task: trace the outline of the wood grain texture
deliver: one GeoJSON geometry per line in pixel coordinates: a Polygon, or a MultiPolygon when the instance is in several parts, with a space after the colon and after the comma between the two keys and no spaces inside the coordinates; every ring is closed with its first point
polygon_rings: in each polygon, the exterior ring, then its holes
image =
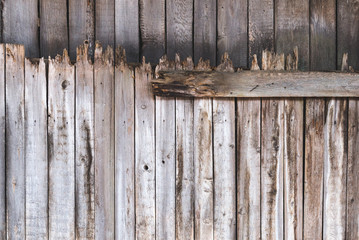
{"type": "Polygon", "coordinates": [[[48,148],[49,170],[49,237],[51,239],[57,238],[70,239],[75,239],[75,78],[75,68],[71,64],[66,50],[64,50],[63,56],[58,55],[55,59],[50,59],[48,70],[48,148]]]}
{"type": "Polygon", "coordinates": [[[174,59],[177,52],[182,58],[193,56],[193,0],[168,0],[166,3],[166,16],[167,32],[166,30],[167,38],[167,54],[170,59],[174,59]]]}
{"type": "Polygon", "coordinates": [[[152,63],[157,63],[160,57],[165,54],[165,39],[166,35],[165,30],[165,0],[139,0],[140,6],[139,10],[140,12],[140,26],[141,48],[141,56],[145,56],[148,61],[152,63]]]}
{"type": "Polygon", "coordinates": [[[6,158],[6,197],[7,211],[6,215],[7,219],[7,236],[11,239],[25,239],[25,152],[25,148],[24,133],[25,129],[24,106],[24,91],[25,87],[24,76],[24,59],[25,51],[24,46],[20,45],[6,44],[6,85],[5,89],[6,95],[6,136],[5,140],[6,144],[5,154],[6,158]]]}
{"type": "Polygon", "coordinates": [[[0,238],[5,239],[7,234],[6,231],[6,174],[6,170],[5,145],[6,141],[5,137],[6,127],[5,106],[6,108],[5,99],[5,60],[6,62],[5,55],[5,45],[0,43],[0,100],[1,98],[0,105],[0,238]]]}
{"type": "Polygon", "coordinates": [[[64,48],[68,48],[68,37],[67,14],[67,5],[66,0],[41,0],[40,3],[40,56],[44,56],[46,58],[49,56],[54,57],[58,54],[61,54],[64,48]]]}
{"type": "Polygon", "coordinates": [[[155,101],[152,93],[150,89],[150,82],[152,78],[152,73],[150,64],[146,64],[143,58],[143,62],[140,67],[136,67],[135,72],[135,143],[136,147],[135,152],[135,185],[136,191],[135,195],[136,223],[136,239],[155,239],[156,234],[155,213],[155,166],[156,168],[155,159],[155,101]]]}
{"type": "Polygon", "coordinates": [[[69,33],[69,54],[72,61],[76,60],[77,52],[77,47],[83,43],[83,41],[87,41],[89,46],[88,47],[88,53],[92,60],[94,55],[95,39],[95,0],[72,0],[68,1],[69,33]]]}
{"type": "Polygon", "coordinates": [[[93,66],[89,58],[89,44],[79,45],[77,49],[76,78],[76,129],[75,127],[76,134],[75,138],[76,142],[76,152],[75,156],[76,172],[76,190],[75,194],[76,200],[76,239],[94,239],[95,226],[94,217],[95,217],[94,204],[95,204],[94,193],[95,176],[94,169],[94,72],[93,66]]]}
{"type": "Polygon", "coordinates": [[[97,0],[95,3],[95,31],[96,40],[100,41],[102,45],[106,48],[108,46],[112,47],[112,50],[115,46],[115,0],[97,0]]]}
{"type": "Polygon", "coordinates": [[[32,62],[26,58],[25,63],[25,145],[26,173],[26,239],[47,239],[48,235],[48,163],[47,140],[47,89],[46,66],[43,58],[38,62],[32,62]]]}
{"type": "Polygon", "coordinates": [[[126,50],[127,60],[130,62],[139,62],[140,47],[139,28],[139,5],[138,0],[115,0],[115,30],[116,46],[120,45],[126,50]]]}
{"type": "Polygon", "coordinates": [[[216,0],[194,0],[194,34],[193,38],[194,50],[194,60],[196,65],[201,58],[205,60],[210,60],[210,64],[213,66],[216,65],[216,4],[216,0]]]}
{"type": "Polygon", "coordinates": [[[14,1],[4,1],[2,4],[2,37],[4,42],[9,43],[23,44],[25,47],[25,56],[33,58],[40,56],[39,48],[38,27],[38,0],[32,0],[26,1],[16,0],[14,1]]]}
{"type": "Polygon", "coordinates": [[[94,101],[95,115],[94,120],[95,128],[94,135],[95,149],[94,153],[95,159],[95,239],[113,239],[115,234],[115,194],[115,175],[114,124],[114,115],[115,111],[114,106],[114,87],[115,87],[113,59],[113,52],[112,48],[108,46],[104,52],[100,44],[96,44],[95,51],[94,74],[94,101]]]}
{"type": "Polygon", "coordinates": [[[116,48],[116,55],[115,80],[115,172],[115,238],[120,240],[123,239],[135,239],[135,124],[134,107],[135,103],[134,86],[134,69],[126,64],[126,60],[121,48],[116,48]]]}

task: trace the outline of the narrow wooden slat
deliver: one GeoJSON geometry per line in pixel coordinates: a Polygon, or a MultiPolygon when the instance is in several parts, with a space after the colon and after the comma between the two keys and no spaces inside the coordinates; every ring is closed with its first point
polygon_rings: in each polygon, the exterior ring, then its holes
{"type": "Polygon", "coordinates": [[[76,76],[76,137],[76,155],[75,159],[76,167],[76,190],[75,194],[76,200],[76,239],[94,239],[94,171],[94,87],[93,66],[88,58],[89,56],[89,44],[78,46],[77,51],[76,76]]]}
{"type": "Polygon", "coordinates": [[[115,234],[114,232],[115,210],[115,188],[114,183],[115,183],[114,134],[114,85],[113,49],[109,46],[104,52],[100,44],[96,44],[95,51],[94,74],[94,107],[95,111],[94,122],[95,129],[94,132],[94,138],[95,148],[94,152],[95,160],[95,239],[113,239],[115,234]]]}
{"type": "Polygon", "coordinates": [[[2,5],[2,17],[3,21],[2,26],[2,33],[3,41],[7,43],[11,43],[22,44],[25,46],[25,55],[32,58],[39,57],[40,54],[39,49],[38,26],[38,0],[34,0],[24,1],[14,0],[16,1],[4,1],[2,5]]]}
{"type": "Polygon", "coordinates": [[[155,217],[155,134],[155,103],[153,95],[150,89],[150,83],[152,76],[151,68],[150,64],[146,64],[143,58],[143,65],[135,68],[135,147],[135,181],[136,225],[136,239],[155,239],[156,232],[155,217]]]}
{"type": "Polygon", "coordinates": [[[67,14],[67,7],[66,0],[41,0],[40,3],[40,56],[48,57],[49,56],[54,57],[58,54],[61,54],[64,48],[68,48],[68,37],[67,14]]]}
{"type": "Polygon", "coordinates": [[[116,55],[115,80],[115,172],[115,235],[116,239],[135,239],[135,141],[135,127],[134,123],[135,119],[134,112],[135,97],[134,92],[134,70],[126,64],[126,59],[120,48],[116,48],[116,55]]]}
{"type": "Polygon", "coordinates": [[[138,0],[115,0],[115,30],[116,46],[121,45],[126,51],[127,58],[129,62],[139,62],[140,39],[139,38],[139,5],[138,0]]]}
{"type": "Polygon", "coordinates": [[[60,238],[71,239],[75,238],[75,144],[75,83],[75,69],[71,64],[66,50],[64,50],[63,56],[58,56],[54,59],[50,59],[48,70],[48,147],[49,169],[49,239],[60,238]]]}
{"type": "Polygon", "coordinates": [[[25,51],[24,46],[20,45],[6,44],[6,85],[5,89],[6,95],[6,136],[5,140],[6,144],[5,154],[6,158],[6,198],[7,210],[6,214],[7,222],[7,235],[9,239],[25,239],[25,158],[24,156],[25,152],[24,129],[25,120],[24,115],[24,90],[25,86],[24,77],[24,59],[25,51]]]}
{"type": "Polygon", "coordinates": [[[148,61],[152,63],[156,63],[161,56],[165,54],[165,0],[139,0],[140,6],[140,22],[141,48],[141,56],[145,56],[148,61]]]}
{"type": "Polygon", "coordinates": [[[96,40],[100,41],[103,46],[105,47],[110,46],[114,49],[115,43],[115,0],[98,0],[96,1],[95,2],[95,32],[96,40]]]}
{"type": "Polygon", "coordinates": [[[95,40],[95,0],[72,0],[68,1],[69,31],[69,54],[72,61],[76,60],[77,52],[76,50],[79,45],[83,44],[83,41],[87,41],[89,45],[88,53],[92,59],[94,54],[95,40]]]}
{"type": "Polygon", "coordinates": [[[0,100],[1,98],[0,105],[0,238],[5,240],[6,236],[6,173],[5,142],[6,144],[5,137],[6,126],[5,109],[5,89],[6,85],[5,84],[5,54],[4,44],[0,44],[0,100]]]}
{"type": "Polygon", "coordinates": [[[47,210],[48,202],[48,165],[47,142],[47,88],[46,69],[43,57],[39,62],[32,62],[26,58],[25,63],[25,145],[26,173],[26,239],[47,239],[48,235],[48,214],[47,210]]]}

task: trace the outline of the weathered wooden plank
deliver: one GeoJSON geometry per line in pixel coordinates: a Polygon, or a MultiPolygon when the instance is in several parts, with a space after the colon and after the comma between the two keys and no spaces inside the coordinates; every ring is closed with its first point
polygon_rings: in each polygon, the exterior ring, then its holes
{"type": "Polygon", "coordinates": [[[79,45],[77,49],[76,78],[76,154],[75,158],[76,168],[76,190],[75,194],[76,200],[76,239],[94,239],[94,200],[94,185],[95,181],[94,176],[94,87],[93,66],[89,58],[89,44],[79,45]]]}
{"type": "Polygon", "coordinates": [[[6,88],[5,81],[5,48],[5,44],[0,44],[0,100],[1,98],[0,105],[0,239],[6,239],[6,219],[7,221],[6,212],[6,172],[5,143],[6,143],[5,138],[6,127],[5,108],[5,86],[6,88]]]}
{"type": "Polygon", "coordinates": [[[152,63],[157,63],[160,57],[165,54],[165,36],[166,38],[165,29],[165,0],[139,0],[140,4],[140,9],[139,7],[140,15],[140,22],[141,48],[141,56],[145,56],[148,61],[152,63]]]}
{"type": "Polygon", "coordinates": [[[126,51],[127,58],[129,62],[139,62],[140,39],[139,36],[139,5],[138,0],[115,0],[115,33],[116,45],[121,45],[126,51]]]}
{"type": "Polygon", "coordinates": [[[115,43],[115,0],[98,0],[96,1],[95,2],[95,31],[96,40],[100,41],[103,46],[105,47],[110,46],[114,49],[115,43]]]}
{"type": "Polygon", "coordinates": [[[229,0],[219,0],[217,3],[217,35],[218,33],[217,42],[217,59],[219,60],[225,52],[229,52],[231,55],[231,59],[235,67],[248,68],[248,22],[248,14],[247,9],[248,1],[244,0],[235,1],[229,0]]]}
{"type": "Polygon", "coordinates": [[[64,48],[68,48],[68,37],[67,14],[67,0],[41,0],[40,3],[40,56],[48,57],[49,56],[54,57],[58,54],[61,54],[64,48]]]}
{"type": "Polygon", "coordinates": [[[150,64],[146,64],[144,59],[141,67],[136,67],[135,72],[135,147],[135,164],[136,168],[135,173],[135,189],[136,228],[136,239],[155,239],[156,232],[155,217],[155,134],[155,101],[150,89],[150,82],[152,78],[151,68],[150,64]]]}
{"type": "Polygon", "coordinates": [[[116,239],[135,239],[135,137],[135,127],[134,123],[135,119],[134,112],[135,97],[134,92],[134,73],[133,68],[128,66],[126,62],[125,56],[121,48],[116,48],[116,55],[115,80],[115,167],[115,235],[116,239]]]}
{"type": "Polygon", "coordinates": [[[355,73],[323,72],[288,72],[258,71],[244,71],[233,73],[229,73],[213,71],[209,72],[179,71],[170,71],[166,72],[159,72],[159,78],[152,81],[153,93],[160,96],[207,97],[325,97],[329,96],[336,97],[359,97],[359,74],[355,73]]]}
{"type": "Polygon", "coordinates": [[[24,121],[24,90],[25,86],[24,77],[24,60],[25,50],[23,45],[6,44],[6,85],[5,89],[6,95],[6,136],[5,140],[6,144],[5,154],[6,160],[6,201],[7,235],[9,239],[25,239],[25,160],[24,121]]]}
{"type": "Polygon", "coordinates": [[[194,34],[193,38],[194,50],[194,60],[197,65],[199,61],[201,57],[205,60],[209,60],[212,66],[216,65],[216,8],[216,0],[194,0],[194,34]]]}
{"type": "Polygon", "coordinates": [[[71,60],[76,60],[77,52],[77,47],[82,44],[85,39],[88,43],[88,53],[92,59],[94,55],[95,39],[95,0],[68,0],[69,34],[69,53],[71,60]]]}
{"type": "Polygon", "coordinates": [[[115,181],[114,138],[114,85],[113,49],[108,46],[104,52],[102,46],[97,43],[95,49],[94,76],[94,107],[95,111],[94,122],[95,129],[94,132],[94,138],[95,148],[94,152],[95,160],[95,239],[113,239],[115,234],[114,232],[115,210],[115,189],[114,185],[115,181]]]}
{"type": "Polygon", "coordinates": [[[10,1],[4,1],[2,4],[2,17],[3,21],[2,26],[2,41],[9,43],[23,44],[25,47],[25,55],[32,58],[39,57],[40,54],[39,49],[38,26],[38,0],[21,1],[20,0],[10,1]]]}
{"type": "Polygon", "coordinates": [[[71,64],[66,50],[64,50],[63,56],[58,55],[55,59],[50,59],[48,70],[48,148],[49,170],[49,238],[53,239],[57,238],[70,239],[75,239],[75,144],[75,79],[75,69],[71,64]]]}
{"type": "Polygon", "coordinates": [[[39,62],[32,62],[26,58],[25,63],[25,148],[26,170],[26,239],[47,239],[48,235],[48,173],[47,133],[47,88],[46,69],[43,57],[39,62]]]}

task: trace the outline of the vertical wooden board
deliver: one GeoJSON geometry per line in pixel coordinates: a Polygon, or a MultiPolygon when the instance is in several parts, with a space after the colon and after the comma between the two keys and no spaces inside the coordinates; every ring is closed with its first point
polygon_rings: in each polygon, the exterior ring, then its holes
{"type": "Polygon", "coordinates": [[[68,48],[68,37],[67,14],[67,4],[66,0],[40,0],[40,55],[46,57],[50,56],[54,58],[57,54],[61,54],[64,48],[68,48]]]}
{"type": "Polygon", "coordinates": [[[69,38],[69,54],[72,61],[76,60],[76,50],[79,45],[83,44],[83,41],[87,41],[89,46],[88,53],[92,59],[94,55],[95,39],[95,0],[68,0],[69,32],[68,34],[69,38]]]}
{"type": "Polygon", "coordinates": [[[141,49],[141,56],[145,56],[148,61],[152,63],[156,63],[161,56],[165,54],[165,40],[166,36],[165,31],[165,0],[139,0],[140,4],[140,9],[139,7],[140,15],[140,25],[141,49]]]}
{"type": "Polygon", "coordinates": [[[115,210],[115,184],[114,141],[114,129],[115,125],[114,120],[114,78],[113,51],[111,47],[107,47],[106,51],[103,51],[101,45],[96,44],[95,52],[94,73],[94,106],[95,110],[94,123],[95,128],[94,135],[95,148],[94,152],[95,160],[95,239],[113,239],[115,234],[114,232],[115,210]]]}
{"type": "Polygon", "coordinates": [[[111,46],[113,49],[115,45],[115,0],[98,0],[96,1],[95,2],[95,32],[96,40],[100,41],[103,47],[111,46]]]}
{"type": "Polygon", "coordinates": [[[167,54],[170,59],[174,59],[177,52],[183,58],[190,56],[193,56],[193,0],[168,0],[166,3],[166,13],[167,35],[167,54]]]}
{"type": "MultiPolygon", "coordinates": [[[[135,239],[135,143],[134,106],[135,102],[134,87],[134,70],[126,64],[125,60],[120,58],[119,54],[116,53],[115,84],[115,145],[115,227],[115,236],[117,240],[126,239],[135,239]]],[[[120,49],[116,49],[117,53],[119,53],[120,49]]]]}
{"type": "Polygon", "coordinates": [[[26,170],[26,239],[47,239],[48,235],[48,164],[47,141],[47,88],[46,69],[43,57],[39,62],[32,62],[26,58],[25,63],[25,148],[26,170]]]}
{"type": "Polygon", "coordinates": [[[139,51],[140,47],[139,28],[139,5],[138,0],[115,0],[115,32],[116,46],[121,45],[126,51],[127,58],[129,62],[139,62],[139,51]]]}
{"type": "Polygon", "coordinates": [[[335,70],[336,68],[336,2],[335,0],[329,0],[325,1],[321,0],[311,0],[310,3],[310,70],[335,70]]]}
{"type": "Polygon", "coordinates": [[[261,227],[262,229],[261,234],[263,239],[284,239],[283,218],[283,155],[284,139],[283,135],[284,117],[284,102],[279,99],[271,99],[262,102],[262,117],[261,158],[261,227]]]}
{"type": "Polygon", "coordinates": [[[95,181],[94,176],[94,83],[93,66],[88,58],[89,56],[89,45],[85,44],[78,47],[77,50],[76,77],[76,134],[75,138],[76,142],[76,154],[75,158],[76,168],[76,190],[75,194],[76,202],[76,239],[94,239],[94,200],[94,185],[95,181]]]}
{"type": "Polygon", "coordinates": [[[6,144],[5,154],[6,158],[6,192],[7,214],[7,236],[11,239],[25,239],[25,160],[24,156],[25,152],[24,131],[24,90],[25,86],[24,79],[24,60],[25,50],[23,45],[6,44],[6,86],[5,90],[6,94],[6,136],[5,140],[6,144]]]}
{"type": "Polygon", "coordinates": [[[261,202],[260,204],[261,198],[261,166],[260,162],[261,152],[261,103],[260,99],[237,99],[237,159],[238,163],[237,168],[237,239],[261,239],[261,202]]]}
{"type": "Polygon", "coordinates": [[[324,188],[323,223],[323,239],[345,239],[346,219],[346,200],[347,156],[347,100],[343,99],[330,99],[326,105],[326,115],[324,129],[324,188]]]}
{"type": "Polygon", "coordinates": [[[75,69],[71,64],[66,50],[64,50],[63,56],[58,56],[54,59],[50,59],[48,70],[48,148],[49,170],[49,237],[51,239],[61,238],[64,239],[75,239],[75,150],[75,79],[75,69]]]}
{"type": "Polygon", "coordinates": [[[193,39],[194,43],[194,59],[196,64],[198,63],[200,58],[202,58],[205,60],[210,60],[210,65],[216,65],[216,10],[217,12],[216,4],[216,0],[194,0],[194,35],[193,39]]]}
{"type": "Polygon", "coordinates": [[[303,239],[322,239],[322,222],[323,184],[324,150],[324,132],[325,110],[325,99],[317,99],[306,99],[305,114],[305,139],[304,178],[304,209],[303,239]]]}
{"type": "Polygon", "coordinates": [[[231,59],[235,67],[248,68],[248,20],[247,22],[248,16],[247,7],[248,1],[244,0],[235,1],[229,0],[219,0],[217,8],[217,49],[218,47],[217,56],[218,60],[225,52],[229,52],[231,55],[231,59]]]}
{"type": "Polygon", "coordinates": [[[16,0],[10,1],[4,1],[2,4],[2,17],[3,21],[2,26],[3,27],[2,32],[3,41],[7,43],[11,43],[22,44],[25,46],[25,55],[32,58],[39,57],[40,54],[39,49],[38,26],[38,0],[30,0],[26,1],[16,0]]]}
{"type": "Polygon", "coordinates": [[[6,179],[6,170],[5,147],[5,136],[6,126],[5,121],[6,123],[5,114],[5,60],[4,49],[5,45],[0,43],[0,238],[5,240],[6,236],[6,179]]]}
{"type": "Polygon", "coordinates": [[[136,67],[135,72],[135,147],[135,180],[136,224],[136,239],[155,239],[156,232],[155,217],[155,133],[155,101],[151,89],[150,82],[152,78],[152,73],[150,64],[146,64],[143,59],[142,66],[136,67]]]}

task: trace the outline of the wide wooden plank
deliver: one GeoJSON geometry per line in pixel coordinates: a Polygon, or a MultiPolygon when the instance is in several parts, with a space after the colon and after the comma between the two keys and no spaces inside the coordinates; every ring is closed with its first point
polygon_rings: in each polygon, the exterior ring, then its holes
{"type": "Polygon", "coordinates": [[[114,81],[113,50],[109,45],[104,52],[100,44],[96,44],[95,51],[94,74],[94,110],[95,108],[94,124],[95,128],[94,133],[94,138],[95,148],[94,152],[95,160],[95,239],[113,239],[115,234],[114,232],[115,216],[115,175],[114,130],[114,115],[115,111],[114,106],[114,81]]]}
{"type": "Polygon", "coordinates": [[[76,190],[75,194],[76,200],[76,239],[94,239],[94,206],[95,202],[94,195],[94,143],[94,87],[93,66],[89,59],[89,44],[81,45],[77,48],[76,79],[76,134],[75,138],[76,142],[76,154],[75,158],[76,170],[76,190]]]}
{"type": "Polygon", "coordinates": [[[115,0],[115,32],[116,46],[121,45],[126,51],[127,58],[129,62],[139,62],[140,39],[139,36],[139,5],[138,0],[115,0]]]}
{"type": "Polygon", "coordinates": [[[5,154],[6,158],[6,201],[7,205],[6,209],[7,227],[7,236],[11,239],[25,239],[25,156],[24,158],[25,150],[24,131],[25,126],[24,109],[24,91],[25,87],[24,76],[24,59],[25,51],[24,46],[20,45],[6,44],[6,85],[5,89],[6,95],[6,136],[5,140],[6,144],[5,154]]]}
{"type": "Polygon", "coordinates": [[[47,239],[48,235],[48,214],[47,210],[48,202],[48,163],[47,140],[47,90],[46,67],[43,57],[39,62],[32,62],[26,58],[25,63],[25,140],[26,178],[26,239],[47,239]]]}
{"type": "Polygon", "coordinates": [[[64,48],[68,48],[68,36],[67,13],[67,0],[41,0],[40,3],[40,56],[48,57],[49,56],[54,57],[58,54],[61,54],[64,48]]]}
{"type": "Polygon", "coordinates": [[[75,239],[75,121],[75,69],[71,64],[66,50],[64,50],[63,56],[59,56],[49,61],[48,74],[48,147],[49,169],[49,237],[51,239],[57,238],[68,239],[75,239]]]}
{"type": "Polygon", "coordinates": [[[88,49],[88,53],[92,59],[94,55],[95,39],[95,0],[71,0],[68,1],[69,33],[68,32],[69,40],[69,54],[72,61],[76,60],[77,52],[77,47],[83,43],[83,41],[87,41],[89,46],[88,49]]]}
{"type": "Polygon", "coordinates": [[[4,1],[2,5],[2,17],[3,21],[2,26],[2,41],[7,43],[11,43],[22,44],[25,46],[25,55],[32,58],[39,57],[40,54],[39,49],[38,26],[38,0],[30,0],[26,1],[18,0],[13,0],[11,1],[4,1]]]}
{"type": "Polygon", "coordinates": [[[148,61],[152,63],[157,63],[160,57],[165,54],[165,36],[166,38],[165,29],[165,0],[139,0],[140,6],[140,25],[141,47],[141,56],[145,56],[148,61]]]}
{"type": "Polygon", "coordinates": [[[100,41],[102,45],[106,48],[107,46],[111,46],[113,49],[115,46],[115,0],[99,0],[95,1],[95,31],[96,40],[100,41]]]}
{"type": "Polygon", "coordinates": [[[135,147],[135,183],[136,223],[136,239],[155,239],[156,234],[155,215],[155,166],[156,168],[155,159],[155,101],[150,88],[150,82],[152,78],[151,68],[150,64],[146,64],[144,58],[141,67],[136,67],[135,72],[135,147]]]}
{"type": "Polygon", "coordinates": [[[5,240],[6,236],[6,169],[5,148],[5,133],[6,129],[5,106],[5,86],[6,88],[5,81],[5,45],[0,43],[0,100],[1,98],[0,105],[0,238],[5,240]]]}

